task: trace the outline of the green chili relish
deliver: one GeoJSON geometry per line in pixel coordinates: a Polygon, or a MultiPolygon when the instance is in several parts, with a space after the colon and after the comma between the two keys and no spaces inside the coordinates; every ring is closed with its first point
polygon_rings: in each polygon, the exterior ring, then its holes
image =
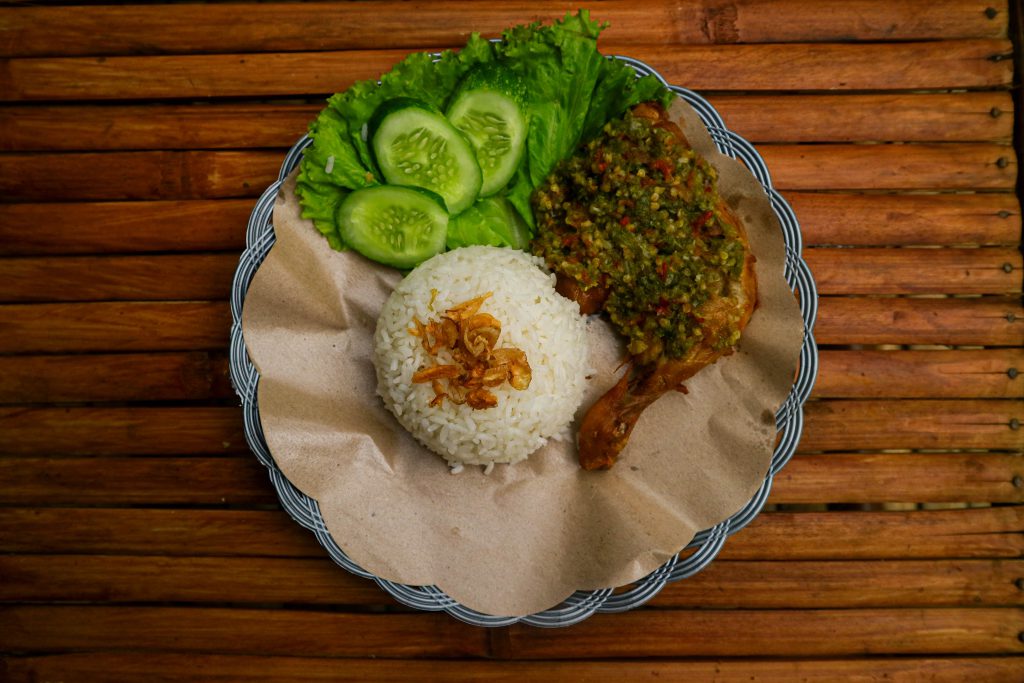
{"type": "MultiPolygon", "coordinates": [[[[716,170],[667,129],[629,111],[624,118],[607,123],[600,136],[581,147],[574,156],[561,161],[531,197],[539,232],[530,247],[556,271],[575,280],[585,290],[600,286],[609,291],[604,307],[615,327],[628,339],[628,353],[651,360],[658,357],[680,358],[703,338],[701,308],[712,299],[728,295],[731,284],[739,280],[745,263],[745,244],[716,193],[716,170]]],[[[735,344],[740,334],[739,321],[735,319],[712,340],[704,340],[717,350],[735,344]]]]}

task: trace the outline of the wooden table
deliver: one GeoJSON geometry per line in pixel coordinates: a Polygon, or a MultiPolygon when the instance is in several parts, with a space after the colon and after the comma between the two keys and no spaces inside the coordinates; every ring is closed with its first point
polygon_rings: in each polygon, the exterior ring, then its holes
{"type": "Polygon", "coordinates": [[[806,0],[589,2],[595,17],[611,21],[601,49],[644,59],[671,81],[707,94],[731,128],[755,143],[799,217],[822,298],[817,333],[822,365],[798,454],[777,478],[766,512],[729,542],[708,571],[669,586],[645,608],[552,632],[524,626],[487,630],[400,607],[372,584],[333,566],[315,540],[280,511],[264,470],[246,448],[238,403],[227,380],[228,296],[249,210],[328,94],[383,71],[408,51],[459,45],[472,29],[492,35],[505,25],[561,15],[569,3],[453,1],[52,6],[8,0],[0,11],[0,567],[0,679],[15,681],[486,679],[556,678],[617,681],[649,676],[719,681],[897,679],[1004,681],[1024,679],[1024,462],[1024,361],[1019,154],[1020,7],[997,0],[850,0],[825,6],[806,0]]]}

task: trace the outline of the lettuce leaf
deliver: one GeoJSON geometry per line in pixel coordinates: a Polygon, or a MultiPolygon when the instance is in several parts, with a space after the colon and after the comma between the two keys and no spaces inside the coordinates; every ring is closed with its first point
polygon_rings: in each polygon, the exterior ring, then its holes
{"type": "Polygon", "coordinates": [[[454,217],[449,222],[446,245],[448,249],[474,245],[483,245],[523,249],[529,244],[530,232],[519,213],[505,198],[497,196],[480,199],[467,209],[454,217]]]}
{"type": "Polygon", "coordinates": [[[638,79],[634,70],[624,62],[613,59],[606,59],[603,63],[592,97],[580,141],[587,141],[597,136],[606,122],[621,117],[631,107],[644,101],[658,101],[667,108],[675,95],[656,78],[648,75],[638,79]]]}
{"type": "Polygon", "coordinates": [[[296,189],[302,204],[302,217],[312,219],[316,227],[327,239],[332,248],[343,249],[343,243],[334,217],[338,206],[349,191],[376,183],[373,173],[362,164],[355,149],[349,143],[347,137],[347,124],[331,109],[327,107],[309,127],[314,141],[304,152],[296,189]]]}
{"type": "Polygon", "coordinates": [[[315,226],[328,240],[331,247],[338,250],[346,248],[335,219],[337,208],[350,191],[381,182],[364,135],[365,127],[380,104],[395,97],[403,96],[414,97],[441,108],[469,69],[478,64],[495,60],[492,44],[475,34],[460,52],[445,51],[437,59],[426,53],[415,53],[408,56],[378,81],[358,81],[347,90],[329,98],[328,105],[310,126],[309,132],[314,141],[304,152],[296,189],[303,210],[302,216],[313,220],[315,226]]]}
{"type": "Polygon", "coordinates": [[[499,57],[506,66],[520,73],[527,84],[527,112],[530,122],[527,140],[527,159],[530,183],[536,188],[559,160],[569,155],[579,143],[596,83],[605,59],[597,50],[597,39],[603,27],[590,19],[588,11],[582,10],[575,15],[569,15],[547,27],[536,24],[515,27],[504,32],[504,41],[496,46],[499,57]]]}
{"type": "Polygon", "coordinates": [[[507,28],[501,41],[493,44],[474,33],[459,52],[447,51],[437,56],[426,53],[412,53],[377,81],[362,81],[328,99],[328,106],[309,127],[313,142],[303,155],[297,189],[304,217],[310,218],[335,250],[346,248],[335,221],[336,209],[350,191],[380,182],[365,133],[368,122],[382,102],[398,97],[413,97],[443,110],[467,73],[477,65],[495,62],[519,75],[527,86],[522,104],[529,123],[524,159],[499,204],[480,202],[450,221],[449,248],[471,244],[526,247],[522,236],[499,227],[510,223],[499,220],[497,205],[514,208],[531,233],[535,226],[529,198],[558,161],[570,155],[580,143],[598,134],[605,122],[623,114],[627,108],[642,101],[658,100],[667,105],[674,95],[654,77],[637,78],[629,65],[600,55],[596,44],[604,25],[592,20],[585,9],[547,25],[536,23],[507,28]]]}

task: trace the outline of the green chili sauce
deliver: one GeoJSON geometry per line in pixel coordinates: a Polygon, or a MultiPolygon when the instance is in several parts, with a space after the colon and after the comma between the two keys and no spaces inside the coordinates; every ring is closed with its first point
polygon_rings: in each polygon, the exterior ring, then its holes
{"type": "MultiPolygon", "coordinates": [[[[628,114],[622,119],[607,123],[599,137],[582,146],[575,155],[560,162],[531,197],[539,231],[530,248],[545,259],[552,269],[576,280],[586,290],[600,285],[610,291],[604,307],[614,325],[628,340],[628,351],[633,356],[681,358],[703,337],[701,309],[710,299],[728,295],[731,283],[738,281],[744,268],[745,248],[736,227],[722,212],[716,187],[717,171],[704,159],[678,141],[670,131],[656,126],[648,119],[628,114]]],[[[709,343],[718,349],[733,345],[739,338],[738,320],[709,343]]]]}

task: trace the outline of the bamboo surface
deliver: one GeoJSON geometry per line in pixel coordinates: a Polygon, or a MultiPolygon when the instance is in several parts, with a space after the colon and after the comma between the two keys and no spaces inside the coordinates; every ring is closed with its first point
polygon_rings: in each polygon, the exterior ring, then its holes
{"type": "Polygon", "coordinates": [[[601,39],[602,52],[640,57],[674,83],[705,94],[732,130],[753,142],[800,221],[805,254],[821,295],[815,333],[821,360],[797,453],[775,477],[766,510],[727,542],[708,570],[668,586],[640,609],[553,631],[518,626],[488,630],[401,606],[372,583],[334,566],[316,540],[281,510],[266,473],[244,442],[242,415],[227,376],[231,283],[253,204],[330,93],[379,74],[411,51],[457,48],[474,30],[493,38],[507,25],[560,16],[569,3],[464,0],[71,4],[0,1],[0,623],[0,681],[594,680],[833,681],[1024,681],[1024,286],[1020,198],[1020,3],[943,0],[811,2],[807,0],[594,0],[589,10],[611,25],[601,39]]]}

